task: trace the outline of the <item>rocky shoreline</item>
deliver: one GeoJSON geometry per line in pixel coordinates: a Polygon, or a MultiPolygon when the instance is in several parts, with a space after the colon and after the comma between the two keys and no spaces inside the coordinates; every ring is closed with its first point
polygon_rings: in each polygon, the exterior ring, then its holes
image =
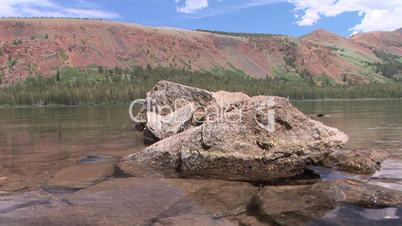
{"type": "MultiPolygon", "coordinates": [[[[278,97],[249,97],[243,93],[210,92],[161,80],[149,93],[142,109],[136,118],[143,120],[134,126],[143,131],[146,140],[156,142],[141,152],[123,158],[118,165],[123,172],[138,177],[145,171],[161,177],[198,178],[211,178],[227,180],[272,183],[271,186],[266,186],[260,189],[250,198],[246,206],[253,207],[258,216],[250,224],[242,222],[246,225],[258,225],[257,222],[275,225],[300,225],[321,217],[341,204],[348,204],[368,208],[382,208],[402,205],[402,193],[369,184],[360,180],[351,180],[347,179],[323,182],[319,180],[301,180],[297,179],[310,166],[320,166],[357,174],[371,175],[381,168],[381,163],[389,157],[388,153],[382,150],[347,150],[341,148],[349,139],[347,135],[337,129],[328,127],[307,117],[291,105],[286,99],[278,97]],[[230,120],[220,115],[234,112],[241,112],[239,118],[230,120]],[[275,185],[275,181],[282,180],[303,185],[275,185]],[[178,98],[184,99],[181,106],[174,102],[178,98]],[[167,105],[171,112],[163,112],[167,105]],[[273,120],[267,118],[272,111],[273,120]],[[197,111],[197,106],[203,111],[197,111]],[[201,122],[196,118],[203,118],[201,122]],[[269,123],[273,123],[269,129],[269,123]]],[[[228,210],[230,216],[243,214],[249,211],[244,205],[239,213],[235,210],[228,210]]]]}

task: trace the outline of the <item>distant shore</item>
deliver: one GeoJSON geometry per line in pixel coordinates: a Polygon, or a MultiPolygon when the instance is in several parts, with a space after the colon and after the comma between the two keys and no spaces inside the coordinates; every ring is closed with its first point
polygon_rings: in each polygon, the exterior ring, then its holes
{"type": "MultiPolygon", "coordinates": [[[[45,105],[0,105],[0,109],[13,109],[34,108],[53,108],[86,107],[99,107],[118,106],[125,105],[129,106],[130,102],[126,103],[114,103],[92,104],[86,104],[84,103],[76,105],[53,104],[45,105]]],[[[346,99],[339,99],[329,98],[327,99],[305,99],[301,100],[297,99],[290,99],[291,102],[345,102],[366,101],[402,101],[402,98],[368,98],[346,99]]]]}
{"type": "Polygon", "coordinates": [[[28,78],[23,82],[7,88],[0,89],[0,105],[13,106],[27,105],[31,106],[66,105],[96,105],[129,103],[136,99],[145,97],[147,92],[159,81],[165,80],[212,91],[223,90],[233,92],[242,92],[250,96],[264,95],[269,96],[280,96],[294,100],[334,100],[402,98],[402,83],[392,82],[381,84],[377,83],[369,84],[340,85],[329,82],[325,83],[321,81],[291,80],[279,77],[262,79],[254,79],[238,71],[231,71],[217,70],[212,72],[180,70],[174,68],[158,67],[154,68],[148,67],[144,69],[140,67],[107,69],[102,67],[91,67],[86,69],[66,68],[57,71],[56,76],[47,77],[39,76],[28,78]]]}

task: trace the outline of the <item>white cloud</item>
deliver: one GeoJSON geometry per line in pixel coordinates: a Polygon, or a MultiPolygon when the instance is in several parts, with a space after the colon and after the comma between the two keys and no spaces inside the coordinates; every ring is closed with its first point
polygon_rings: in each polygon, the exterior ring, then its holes
{"type": "Polygon", "coordinates": [[[178,12],[187,13],[192,13],[198,10],[199,10],[209,7],[208,0],[175,0],[177,5],[177,10],[178,12]]]}
{"type": "Polygon", "coordinates": [[[286,2],[289,0],[175,0],[177,7],[177,11],[183,13],[192,14],[189,18],[195,19],[219,15],[223,14],[230,13],[253,7],[268,5],[280,2],[286,2]]]}
{"type": "Polygon", "coordinates": [[[53,0],[0,0],[0,16],[3,17],[64,17],[87,18],[116,18],[120,16],[115,13],[107,11],[100,10],[95,8],[90,8],[68,7],[57,3],[53,0]]]}
{"type": "Polygon", "coordinates": [[[289,2],[295,5],[295,14],[302,12],[304,16],[298,17],[297,24],[301,26],[310,26],[318,22],[323,17],[333,17],[346,12],[358,12],[362,17],[361,22],[350,29],[354,33],[383,30],[388,31],[395,30],[402,27],[402,0],[289,0],[289,2]]]}

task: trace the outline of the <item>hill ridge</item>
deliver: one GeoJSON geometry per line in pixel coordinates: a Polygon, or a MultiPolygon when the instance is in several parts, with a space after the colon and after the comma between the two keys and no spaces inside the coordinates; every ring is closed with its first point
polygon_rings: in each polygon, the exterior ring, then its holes
{"type": "Polygon", "coordinates": [[[330,32],[320,29],[300,38],[280,35],[223,32],[213,31],[197,31],[159,27],[153,27],[115,21],[60,18],[47,19],[43,18],[34,19],[26,18],[5,18],[0,20],[0,86],[7,86],[19,83],[29,77],[38,75],[49,76],[54,76],[59,68],[74,67],[102,66],[106,68],[140,66],[144,68],[148,66],[153,67],[161,66],[193,71],[208,71],[219,73],[229,70],[257,78],[278,77],[286,78],[290,76],[304,78],[308,77],[327,76],[336,83],[363,82],[383,82],[388,79],[366,65],[378,63],[382,61],[374,55],[374,50],[383,48],[387,52],[402,56],[402,44],[394,37],[399,37],[395,32],[390,35],[375,35],[375,40],[390,36],[395,45],[391,49],[383,45],[373,46],[366,43],[363,38],[364,34],[347,39],[330,32]]]}

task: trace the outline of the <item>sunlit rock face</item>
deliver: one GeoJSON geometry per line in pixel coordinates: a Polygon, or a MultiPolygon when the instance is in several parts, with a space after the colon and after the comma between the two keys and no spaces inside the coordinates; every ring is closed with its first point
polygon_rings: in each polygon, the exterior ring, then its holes
{"type": "Polygon", "coordinates": [[[161,80],[148,94],[144,107],[137,116],[138,121],[137,128],[143,128],[147,135],[151,134],[157,142],[146,148],[141,152],[123,158],[119,164],[120,168],[127,173],[134,175],[150,170],[166,176],[196,178],[201,177],[231,180],[256,181],[262,180],[267,181],[294,176],[303,172],[307,166],[317,163],[330,153],[332,148],[341,147],[349,140],[348,136],[337,129],[326,126],[320,122],[310,119],[297,109],[286,98],[267,96],[250,97],[242,93],[212,92],[185,86],[161,80]]]}

